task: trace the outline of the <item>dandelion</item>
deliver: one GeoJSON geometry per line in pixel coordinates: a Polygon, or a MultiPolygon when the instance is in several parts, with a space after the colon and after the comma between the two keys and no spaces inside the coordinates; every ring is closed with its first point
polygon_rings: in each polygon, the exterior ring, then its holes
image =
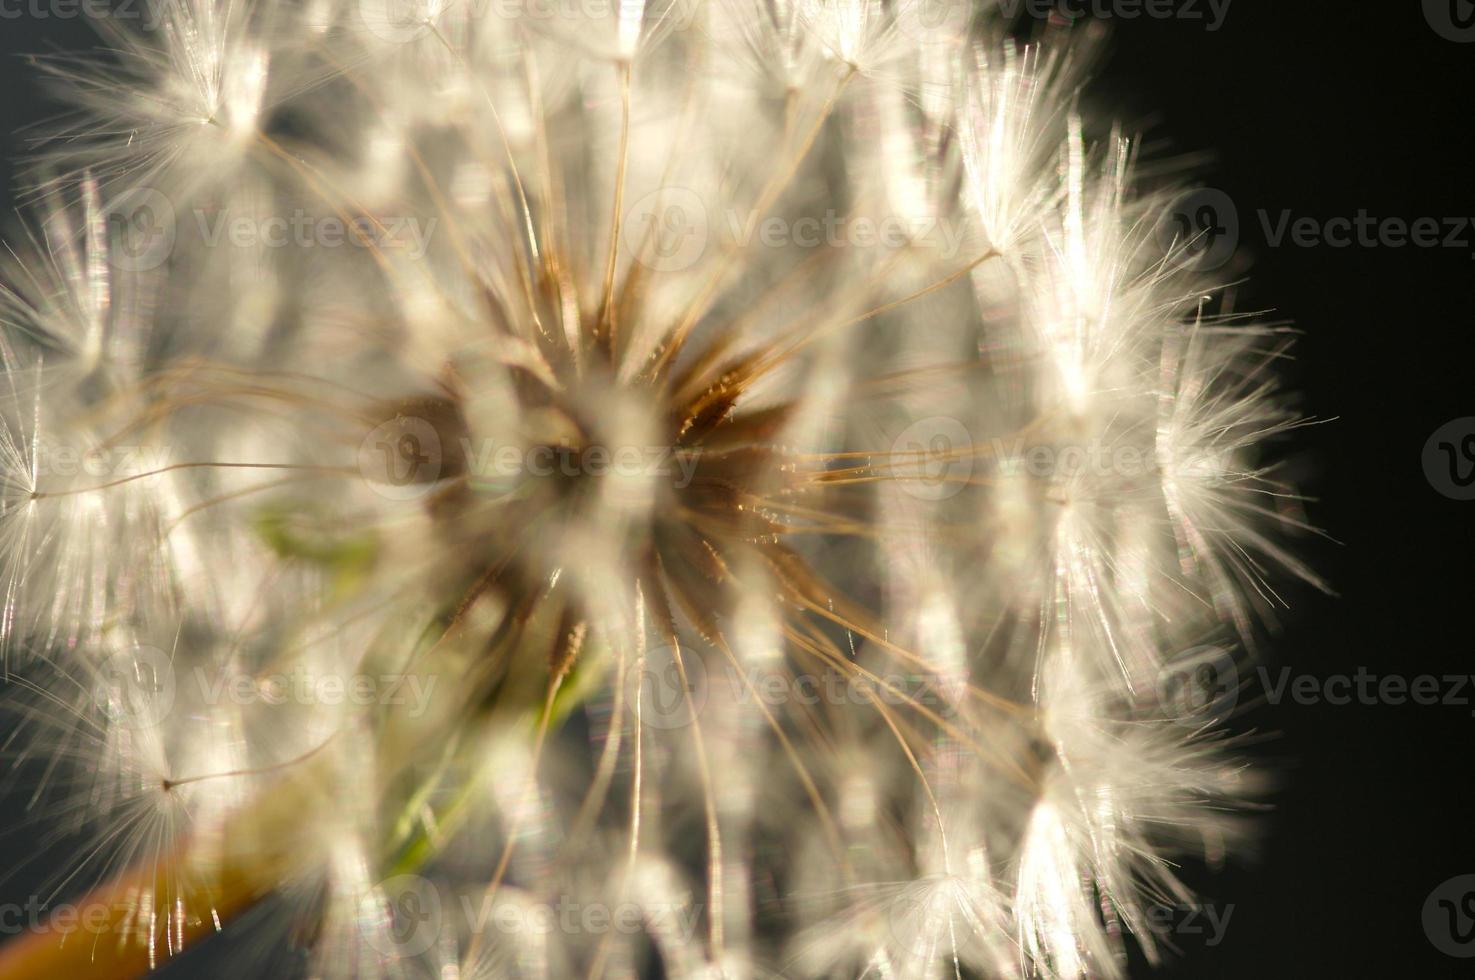
{"type": "Polygon", "coordinates": [[[1150,234],[1171,199],[1133,183],[1134,144],[1076,106],[1083,52],[1069,31],[1018,41],[995,9],[857,0],[624,0],[616,4],[186,1],[108,25],[110,55],[46,63],[76,111],[41,148],[32,195],[0,285],[0,633],[8,686],[7,779],[43,844],[44,902],[73,901],[84,924],[32,934],[0,948],[5,976],[140,975],[221,929],[245,936],[244,973],[286,956],[312,977],[1077,977],[1122,974],[1130,941],[1156,959],[1152,905],[1188,900],[1174,861],[1228,852],[1259,789],[1223,732],[1167,682],[1205,638],[1252,643],[1284,577],[1311,577],[1279,532],[1305,526],[1264,445],[1301,424],[1274,384],[1284,332],[1234,315],[1222,293],[1150,234]]]}

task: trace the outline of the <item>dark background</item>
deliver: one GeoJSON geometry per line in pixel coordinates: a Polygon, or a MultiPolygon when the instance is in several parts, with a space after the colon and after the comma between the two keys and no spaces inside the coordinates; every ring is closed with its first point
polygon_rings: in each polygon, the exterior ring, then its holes
{"type": "MultiPolygon", "coordinates": [[[[1426,480],[1421,458],[1435,428],[1475,410],[1475,227],[1458,247],[1271,247],[1259,212],[1326,219],[1366,212],[1378,218],[1475,218],[1475,45],[1452,42],[1432,27],[1424,6],[1472,12],[1466,0],[1347,2],[1234,0],[1217,31],[1203,19],[1116,16],[1091,99],[1145,132],[1157,158],[1207,150],[1204,182],[1225,192],[1239,213],[1235,266],[1248,269],[1239,308],[1272,309],[1303,330],[1290,375],[1305,414],[1338,420],[1302,431],[1292,446],[1308,476],[1309,517],[1339,543],[1310,540],[1299,545],[1340,596],[1291,587],[1282,632],[1269,643],[1271,676],[1283,665],[1321,679],[1363,668],[1378,677],[1475,672],[1471,554],[1475,546],[1475,501],[1449,500],[1426,480]]],[[[1252,751],[1282,773],[1259,859],[1211,876],[1188,870],[1220,915],[1233,908],[1221,942],[1212,948],[1181,919],[1172,937],[1183,956],[1159,975],[1190,977],[1435,977],[1472,975],[1475,960],[1449,958],[1432,944],[1421,919],[1425,900],[1441,882],[1475,870],[1475,690],[1464,705],[1260,703],[1242,715],[1242,725],[1269,734],[1252,751]]],[[[85,21],[0,18],[0,183],[8,189],[24,138],[12,131],[49,115],[33,69],[14,53],[91,44],[85,21]]],[[[1256,702],[1254,676],[1241,703],[1256,702]]]]}
{"type": "MultiPolygon", "coordinates": [[[[1102,83],[1128,105],[1152,106],[1180,149],[1214,151],[1206,181],[1228,193],[1239,211],[1240,257],[1252,261],[1241,308],[1273,308],[1303,330],[1292,375],[1306,414],[1338,420],[1302,431],[1296,442],[1311,463],[1310,517],[1341,544],[1310,545],[1309,555],[1340,595],[1292,589],[1283,633],[1270,644],[1272,677],[1281,665],[1324,679],[1333,674],[1417,675],[1475,671],[1475,578],[1468,560],[1475,541],[1475,502],[1450,500],[1433,489],[1421,465],[1426,441],[1443,423],[1475,412],[1475,231],[1457,248],[1269,247],[1258,212],[1315,217],[1475,218],[1475,141],[1469,95],[1475,76],[1475,44],[1454,43],[1434,31],[1419,0],[1343,3],[1237,0],[1216,33],[1188,21],[1118,21],[1102,83]]],[[[1186,957],[1173,973],[1185,977],[1434,977],[1475,975],[1475,960],[1448,958],[1430,943],[1421,916],[1431,890],[1453,876],[1475,872],[1475,695],[1464,705],[1297,705],[1287,700],[1250,712],[1246,723],[1280,735],[1262,748],[1285,767],[1258,866],[1202,880],[1209,901],[1235,906],[1221,945],[1208,950],[1199,936],[1178,936],[1186,957]]]]}

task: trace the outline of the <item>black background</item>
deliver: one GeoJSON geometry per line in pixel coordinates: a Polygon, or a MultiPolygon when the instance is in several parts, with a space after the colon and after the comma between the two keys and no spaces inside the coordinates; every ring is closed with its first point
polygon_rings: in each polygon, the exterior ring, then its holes
{"type": "MultiPolygon", "coordinates": [[[[1340,594],[1335,598],[1293,586],[1283,629],[1270,643],[1272,674],[1282,666],[1323,679],[1363,668],[1377,676],[1475,672],[1471,553],[1475,546],[1475,503],[1444,498],[1425,478],[1421,462],[1425,441],[1443,423],[1475,412],[1475,226],[1459,247],[1270,247],[1259,212],[1326,219],[1366,212],[1378,218],[1475,218],[1475,44],[1455,44],[1432,29],[1419,0],[1337,3],[1308,0],[1234,0],[1219,30],[1193,19],[1115,18],[1092,100],[1176,151],[1210,151],[1204,181],[1228,194],[1239,214],[1238,262],[1249,263],[1239,307],[1274,310],[1304,330],[1290,374],[1305,414],[1337,420],[1302,431],[1293,446],[1309,476],[1310,518],[1339,543],[1308,540],[1300,546],[1340,594]]],[[[1254,751],[1282,774],[1259,857],[1211,876],[1189,871],[1219,912],[1234,907],[1220,944],[1184,930],[1173,937],[1183,955],[1161,975],[1191,977],[1443,977],[1475,974],[1475,960],[1450,959],[1430,944],[1421,920],[1425,899],[1442,881],[1475,871],[1475,691],[1466,705],[1260,704],[1241,723],[1270,734],[1254,751]]],[[[34,69],[14,54],[93,43],[85,22],[23,17],[0,22],[0,179],[8,187],[25,140],[13,130],[49,115],[34,69]]]]}

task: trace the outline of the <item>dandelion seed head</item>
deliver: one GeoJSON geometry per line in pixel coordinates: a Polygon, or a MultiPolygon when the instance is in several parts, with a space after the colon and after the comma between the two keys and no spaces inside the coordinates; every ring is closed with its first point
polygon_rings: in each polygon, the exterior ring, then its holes
{"type": "Polygon", "coordinates": [[[109,26],[116,62],[52,61],[78,111],[44,149],[30,210],[0,274],[0,635],[18,733],[5,746],[49,840],[75,848],[55,887],[127,897],[117,962],[145,970],[239,918],[263,951],[303,948],[313,976],[568,977],[1085,976],[1121,973],[1127,939],[1158,956],[1144,908],[1188,896],[1171,862],[1242,846],[1238,811],[1261,790],[1213,719],[1183,718],[1158,688],[1181,652],[1211,635],[1253,640],[1287,576],[1312,577],[1282,533],[1306,527],[1275,467],[1275,441],[1302,424],[1275,384],[1285,333],[1246,317],[1149,234],[1169,199],[1135,181],[1135,143],[1081,115],[1081,32],[1006,39],[998,10],[847,0],[629,0],[596,8],[439,3],[280,4],[193,0],[161,7],[158,33],[109,26]],[[120,212],[144,190],[173,223],[157,262],[140,263],[120,212]]]}

